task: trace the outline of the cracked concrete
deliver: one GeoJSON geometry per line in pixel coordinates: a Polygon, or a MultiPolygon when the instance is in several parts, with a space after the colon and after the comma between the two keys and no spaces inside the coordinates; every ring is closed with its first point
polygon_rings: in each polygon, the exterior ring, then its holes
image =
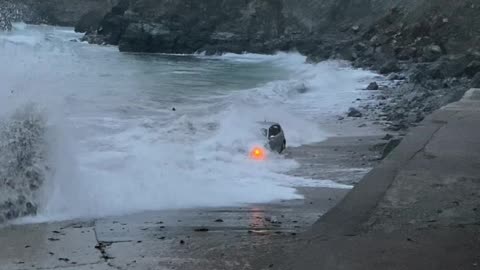
{"type": "Polygon", "coordinates": [[[11,226],[1,229],[0,240],[2,247],[0,254],[0,269],[10,270],[31,269],[62,269],[64,268],[87,269],[93,265],[97,268],[103,262],[100,258],[98,252],[93,248],[96,244],[92,222],[87,226],[80,225],[76,226],[69,223],[41,224],[36,224],[20,226],[11,226]]]}
{"type": "Polygon", "coordinates": [[[281,260],[282,266],[275,269],[326,269],[330,270],[341,269],[396,269],[400,270],[431,269],[441,270],[462,269],[478,269],[480,265],[480,203],[480,89],[471,89],[461,101],[449,105],[436,112],[423,121],[421,126],[413,130],[390,156],[374,169],[336,206],[316,223],[309,232],[304,235],[297,251],[290,254],[287,259],[274,257],[269,260],[281,260]]]}

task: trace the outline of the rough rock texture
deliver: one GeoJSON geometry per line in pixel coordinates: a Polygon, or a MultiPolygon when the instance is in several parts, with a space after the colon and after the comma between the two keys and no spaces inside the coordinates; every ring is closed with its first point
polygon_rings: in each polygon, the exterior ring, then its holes
{"type": "Polygon", "coordinates": [[[0,0],[0,26],[2,23],[2,15],[4,10],[7,10],[12,21],[23,21],[27,23],[39,24],[43,23],[64,26],[73,26],[86,14],[93,11],[101,13],[102,18],[115,5],[117,4],[118,0],[44,0],[40,1],[36,0],[0,0]]]}
{"type": "Polygon", "coordinates": [[[297,18],[289,18],[284,16],[285,6],[282,1],[243,1],[221,0],[199,1],[187,0],[183,1],[149,0],[141,1],[121,1],[104,19],[97,31],[87,36],[88,40],[118,45],[121,51],[161,52],[192,53],[197,51],[218,52],[240,52],[247,51],[263,53],[271,53],[279,49],[287,50],[294,47],[292,43],[302,39],[298,36],[305,33],[305,26],[301,24],[297,18]]]}
{"type": "Polygon", "coordinates": [[[375,82],[370,83],[367,87],[366,90],[378,90],[379,88],[378,84],[375,82]]]}
{"type": "MultiPolygon", "coordinates": [[[[95,21],[84,39],[93,43],[119,45],[120,51],[179,53],[189,53],[204,51],[209,54],[227,52],[243,52],[272,53],[276,51],[296,50],[305,55],[313,62],[334,58],[349,60],[356,66],[375,70],[393,80],[401,80],[403,84],[399,90],[391,90],[379,116],[391,122],[392,129],[397,130],[403,129],[420,120],[427,114],[449,102],[457,100],[471,84],[470,80],[480,71],[480,2],[463,0],[458,1],[442,0],[296,0],[250,0],[246,1],[226,0],[197,1],[193,0],[121,0],[102,20],[97,28],[95,21]]],[[[397,89],[398,83],[392,88],[397,89]]]]}
{"type": "MultiPolygon", "coordinates": [[[[276,51],[297,50],[314,62],[332,58],[349,60],[356,66],[375,70],[393,80],[401,80],[403,84],[398,91],[390,90],[379,117],[392,122],[393,129],[403,129],[416,122],[435,109],[457,99],[471,85],[477,85],[478,77],[471,81],[480,70],[480,3],[476,0],[315,0],[208,0],[204,1],[188,0],[27,0],[2,0],[20,8],[24,20],[28,22],[44,22],[63,25],[75,25],[78,31],[87,32],[84,39],[93,43],[118,45],[121,51],[177,53],[189,53],[204,51],[210,54],[226,52],[240,52],[272,53],[276,51]]],[[[0,15],[0,24],[7,30],[12,20],[3,19],[0,15]]],[[[398,83],[392,87],[397,89],[398,83]]]]}
{"type": "Polygon", "coordinates": [[[472,88],[480,88],[480,72],[478,73],[473,77],[471,85],[472,88]]]}
{"type": "MultiPolygon", "coordinates": [[[[317,1],[309,0],[290,1],[284,0],[252,0],[248,1],[220,0],[199,1],[189,0],[174,1],[164,0],[123,0],[105,19],[104,23],[121,31],[119,39],[112,40],[117,44],[123,39],[123,34],[127,34],[125,41],[139,40],[141,44],[139,48],[128,46],[123,48],[153,51],[171,50],[177,52],[188,50],[210,49],[216,51],[266,51],[290,49],[296,48],[302,52],[318,57],[334,55],[343,58],[355,60],[366,54],[376,54],[383,65],[395,58],[434,61],[447,53],[458,53],[474,46],[479,39],[478,23],[480,19],[476,15],[480,6],[471,1],[453,1],[442,0],[436,1],[392,0],[388,1],[372,0],[321,0],[317,1]],[[172,45],[169,40],[177,41],[172,45]],[[466,16],[454,16],[462,13],[466,16]],[[389,59],[380,59],[389,55],[389,59]],[[164,39],[168,45],[163,44],[164,39]]],[[[98,34],[109,36],[111,29],[106,29],[101,25],[98,34]]]]}

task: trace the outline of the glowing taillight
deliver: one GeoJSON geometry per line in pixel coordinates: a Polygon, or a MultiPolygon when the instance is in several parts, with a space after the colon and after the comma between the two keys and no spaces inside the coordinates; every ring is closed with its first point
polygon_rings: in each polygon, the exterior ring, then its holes
{"type": "Polygon", "coordinates": [[[254,147],[250,153],[250,157],[255,160],[264,160],[266,157],[266,152],[263,148],[259,147],[254,147]]]}

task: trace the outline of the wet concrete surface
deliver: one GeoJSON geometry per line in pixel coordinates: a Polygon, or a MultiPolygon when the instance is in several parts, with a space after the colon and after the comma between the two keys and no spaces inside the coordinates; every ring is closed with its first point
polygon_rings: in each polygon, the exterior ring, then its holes
{"type": "Polygon", "coordinates": [[[385,160],[366,175],[362,180],[344,199],[312,226],[310,230],[302,235],[302,245],[298,245],[296,250],[287,256],[270,258],[282,263],[273,269],[326,269],[330,270],[341,269],[359,270],[382,269],[408,270],[435,269],[439,270],[464,269],[480,269],[480,217],[479,213],[480,183],[480,89],[470,89],[462,100],[447,106],[433,113],[406,136],[402,142],[385,160]]]}
{"type": "MultiPolygon", "coordinates": [[[[249,205],[238,207],[191,209],[147,212],[119,217],[108,217],[95,220],[62,222],[46,224],[13,225],[0,229],[0,269],[10,270],[27,269],[214,269],[259,269],[259,263],[268,269],[276,264],[270,258],[289,253],[295,248],[300,234],[306,231],[316,220],[339,202],[350,191],[346,189],[337,189],[309,187],[297,189],[305,198],[301,200],[280,201],[267,204],[249,205]]],[[[363,137],[336,137],[317,144],[288,149],[287,157],[296,159],[301,166],[290,174],[315,179],[328,179],[343,183],[355,185],[378,161],[379,151],[372,151],[373,145],[385,143],[379,136],[367,136],[363,137]]]]}

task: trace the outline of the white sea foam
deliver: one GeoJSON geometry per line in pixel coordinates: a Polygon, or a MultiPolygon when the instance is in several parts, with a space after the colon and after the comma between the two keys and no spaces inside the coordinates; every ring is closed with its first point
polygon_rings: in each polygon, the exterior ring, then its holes
{"type": "Polygon", "coordinates": [[[251,54],[212,56],[179,56],[123,54],[107,48],[67,41],[75,34],[69,30],[27,26],[17,28],[14,32],[0,37],[1,56],[0,81],[0,113],[4,116],[22,104],[30,101],[45,109],[48,121],[49,163],[54,173],[44,186],[44,197],[37,221],[122,214],[146,210],[210,206],[224,206],[303,198],[294,188],[300,186],[316,186],[338,188],[351,188],[328,180],[305,179],[284,175],[285,172],[296,167],[296,162],[271,153],[265,162],[250,161],[247,152],[254,145],[263,143],[255,122],[266,120],[280,122],[285,129],[288,145],[300,145],[324,140],[328,135],[319,124],[347,109],[351,101],[359,95],[359,90],[373,74],[348,67],[345,63],[329,62],[314,65],[305,63],[305,57],[296,53],[281,53],[269,56],[251,54]]]}

